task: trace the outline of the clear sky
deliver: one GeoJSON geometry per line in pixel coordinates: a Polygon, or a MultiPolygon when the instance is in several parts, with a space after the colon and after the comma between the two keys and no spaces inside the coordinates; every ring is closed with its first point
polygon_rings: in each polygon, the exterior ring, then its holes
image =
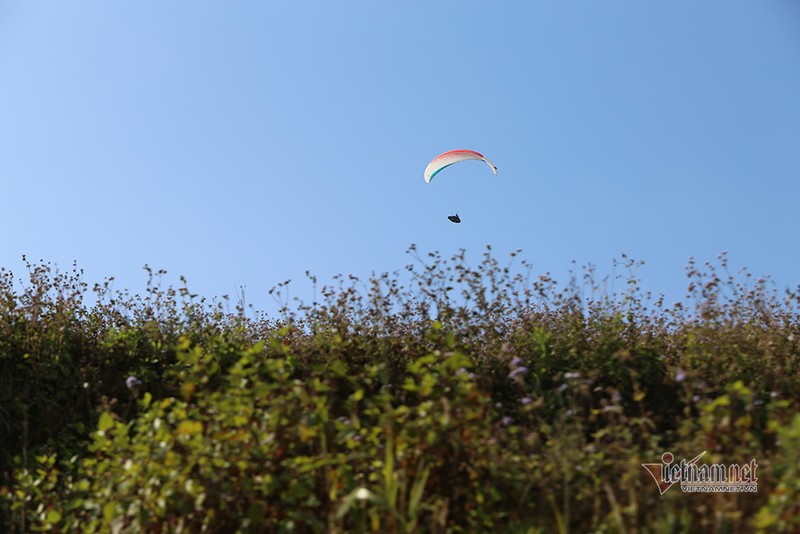
{"type": "Polygon", "coordinates": [[[269,308],[268,288],[290,277],[300,292],[307,268],[324,280],[337,273],[364,275],[403,268],[409,244],[448,255],[463,247],[476,258],[489,243],[500,257],[520,247],[536,273],[549,272],[565,282],[571,260],[607,271],[622,251],[647,263],[641,272],[644,288],[676,300],[684,295],[686,259],[711,260],[727,249],[733,266],[772,276],[779,287],[800,285],[800,19],[800,3],[795,0],[559,1],[330,1],[0,0],[0,265],[19,273],[23,254],[68,268],[75,259],[91,283],[115,275],[118,287],[139,291],[145,285],[144,263],[187,278],[192,290],[210,298],[245,286],[248,302],[269,308]],[[450,167],[426,185],[422,171],[433,156],[456,147],[484,153],[500,169],[497,177],[480,161],[450,167]],[[464,223],[455,226],[445,217],[458,211],[464,223]]]}

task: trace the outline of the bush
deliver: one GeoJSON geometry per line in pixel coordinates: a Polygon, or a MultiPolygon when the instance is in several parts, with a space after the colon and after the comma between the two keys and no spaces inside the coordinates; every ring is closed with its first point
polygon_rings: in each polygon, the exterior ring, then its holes
{"type": "Polygon", "coordinates": [[[375,275],[365,282],[345,276],[320,291],[322,302],[292,304],[284,299],[285,283],[273,292],[284,309],[280,319],[248,318],[242,305],[232,314],[181,289],[161,288],[160,273],[152,273],[145,298],[112,291],[110,280],[95,289],[95,304],[86,307],[79,270],[65,277],[44,265],[30,266],[31,284],[18,293],[9,272],[2,277],[0,377],[3,488],[5,523],[10,531],[67,530],[127,532],[332,531],[412,532],[687,531],[796,531],[798,407],[797,293],[780,296],[763,280],[717,274],[728,269],[725,257],[701,270],[692,261],[687,269],[694,308],[642,296],[635,274],[640,264],[623,257],[625,293],[605,295],[591,268],[563,289],[545,274],[532,281],[527,264],[502,266],[487,251],[478,267],[469,267],[463,251],[447,261],[434,252],[424,258],[412,247],[413,264],[401,273],[375,275]],[[641,464],[656,462],[666,450],[687,459],[707,450],[710,463],[759,463],[758,494],[659,492],[641,464]]]}

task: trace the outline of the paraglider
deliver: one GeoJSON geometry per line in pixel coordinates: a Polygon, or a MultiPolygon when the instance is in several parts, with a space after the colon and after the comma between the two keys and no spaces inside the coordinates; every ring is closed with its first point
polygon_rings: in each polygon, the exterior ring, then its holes
{"type": "MultiPolygon", "coordinates": [[[[426,183],[430,183],[435,176],[444,169],[449,166],[462,161],[471,160],[480,160],[485,162],[490,168],[495,175],[497,175],[497,167],[481,154],[475,151],[465,149],[449,150],[441,154],[432,160],[425,169],[424,176],[426,183]]],[[[452,223],[459,223],[462,221],[457,213],[447,217],[452,223]]]]}
{"type": "Polygon", "coordinates": [[[460,149],[456,150],[452,150],[442,153],[431,161],[426,168],[424,174],[425,181],[428,183],[440,172],[447,167],[456,163],[467,160],[482,160],[487,164],[495,175],[497,175],[497,168],[486,158],[481,154],[471,150],[460,149]]]}

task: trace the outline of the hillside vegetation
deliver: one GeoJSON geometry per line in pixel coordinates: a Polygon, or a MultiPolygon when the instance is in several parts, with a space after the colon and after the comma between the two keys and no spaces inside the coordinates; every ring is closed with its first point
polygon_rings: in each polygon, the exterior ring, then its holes
{"type": "Polygon", "coordinates": [[[712,264],[687,266],[688,303],[668,304],[641,291],[635,274],[640,264],[625,257],[616,262],[620,275],[600,281],[588,267],[563,286],[533,270],[515,254],[501,262],[487,249],[480,264],[470,266],[463,252],[449,259],[411,247],[409,267],[365,279],[343,276],[323,288],[309,275],[317,303],[288,301],[288,283],[277,286],[272,294],[284,308],[276,318],[255,314],[234,303],[204,301],[184,287],[163,287],[161,273],[148,268],[149,282],[143,296],[116,290],[111,279],[90,288],[77,268],[65,273],[45,263],[29,264],[24,282],[7,271],[0,271],[0,531],[149,532],[800,532],[800,380],[800,291],[781,292],[744,272],[729,274],[725,255],[712,264]],[[758,464],[758,493],[687,493],[675,486],[662,495],[641,464],[660,462],[664,452],[689,460],[705,450],[704,463],[758,464]]]}

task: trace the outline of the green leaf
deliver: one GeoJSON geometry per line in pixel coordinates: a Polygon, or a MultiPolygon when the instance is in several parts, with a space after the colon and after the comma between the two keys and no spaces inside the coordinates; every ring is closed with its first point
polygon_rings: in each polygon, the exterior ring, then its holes
{"type": "Polygon", "coordinates": [[[412,373],[419,373],[422,368],[437,361],[438,357],[438,353],[433,353],[419,358],[412,362],[408,366],[408,370],[412,373]]]}
{"type": "Polygon", "coordinates": [[[114,423],[113,417],[107,412],[103,412],[100,416],[98,423],[98,429],[101,431],[105,431],[113,427],[114,423]]]}
{"type": "Polygon", "coordinates": [[[334,362],[330,364],[330,369],[336,376],[341,377],[347,377],[347,365],[343,361],[339,360],[335,360],[334,362]]]}
{"type": "Polygon", "coordinates": [[[411,491],[409,503],[409,518],[412,522],[416,522],[417,515],[424,491],[430,472],[430,468],[424,466],[424,461],[420,463],[420,470],[415,477],[415,480],[411,491]]]}
{"type": "Polygon", "coordinates": [[[55,510],[51,510],[47,512],[46,517],[46,521],[51,524],[56,524],[61,521],[62,515],[61,517],[61,513],[55,510]]]}
{"type": "Polygon", "coordinates": [[[103,507],[103,515],[104,521],[107,525],[113,520],[116,514],[116,502],[107,502],[103,507]]]}

